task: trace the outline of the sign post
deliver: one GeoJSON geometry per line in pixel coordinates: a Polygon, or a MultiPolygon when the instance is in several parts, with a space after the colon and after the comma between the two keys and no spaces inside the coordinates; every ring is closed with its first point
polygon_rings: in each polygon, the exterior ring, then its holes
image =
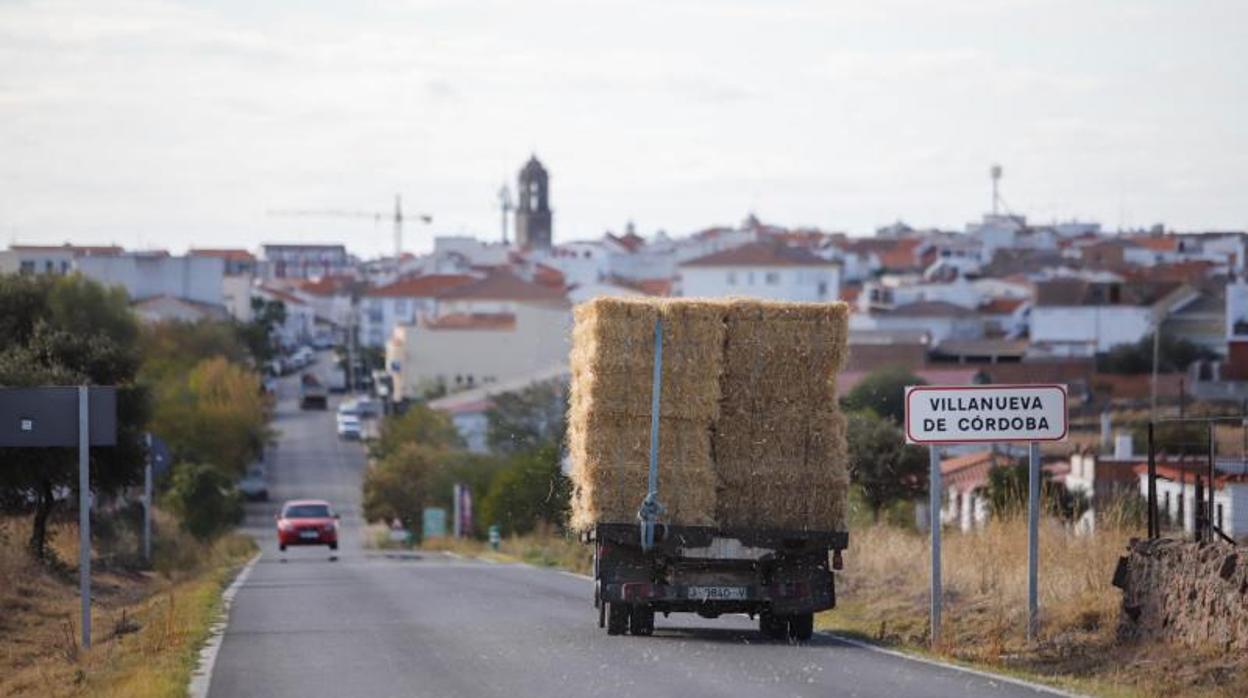
{"type": "Polygon", "coordinates": [[[90,500],[89,463],[90,430],[89,419],[89,389],[86,385],[78,387],[79,512],[80,544],[79,576],[81,603],[81,643],[84,648],[91,648],[90,576],[91,538],[90,533],[90,500]]]}
{"type": "Polygon", "coordinates": [[[1066,387],[1061,385],[985,385],[981,386],[910,386],[905,391],[906,437],[908,443],[928,445],[930,449],[929,498],[931,529],[931,641],[934,647],[939,641],[941,617],[941,527],[940,514],[942,495],[940,460],[935,448],[942,444],[1020,442],[1029,443],[1028,534],[1028,641],[1034,640],[1038,629],[1038,573],[1041,476],[1039,442],[1065,440],[1068,428],[1066,387]]]}
{"type": "Polygon", "coordinates": [[[941,461],[937,446],[933,445],[929,447],[929,509],[931,544],[930,605],[930,638],[932,647],[938,647],[940,639],[942,596],[941,518],[942,484],[941,461]]]}

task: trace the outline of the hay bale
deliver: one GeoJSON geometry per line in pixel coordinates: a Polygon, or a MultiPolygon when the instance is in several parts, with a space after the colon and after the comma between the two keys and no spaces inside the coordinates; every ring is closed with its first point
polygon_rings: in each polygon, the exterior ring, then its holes
{"type": "Polygon", "coordinates": [[[568,442],[574,488],[572,526],[580,530],[601,522],[633,523],[647,487],[655,320],[664,319],[659,474],[660,501],[668,508],[663,521],[680,525],[844,530],[848,480],[844,417],[836,411],[834,374],[844,365],[847,334],[846,304],[781,303],[739,299],[720,301],[601,298],[576,307],[573,337],[568,442]]]}

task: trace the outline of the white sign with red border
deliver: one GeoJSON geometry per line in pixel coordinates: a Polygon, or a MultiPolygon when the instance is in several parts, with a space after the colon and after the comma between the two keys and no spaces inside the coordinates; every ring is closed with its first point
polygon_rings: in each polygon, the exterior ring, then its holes
{"type": "Polygon", "coordinates": [[[1031,385],[940,386],[909,386],[905,393],[906,438],[910,444],[948,444],[986,442],[1032,442],[1065,440],[1068,428],[1066,386],[1054,384],[1031,385]]]}

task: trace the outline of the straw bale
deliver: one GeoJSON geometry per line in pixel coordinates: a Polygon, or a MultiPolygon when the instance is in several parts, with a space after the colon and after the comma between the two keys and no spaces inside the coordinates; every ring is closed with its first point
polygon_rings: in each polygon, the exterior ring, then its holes
{"type": "MultiPolygon", "coordinates": [[[[573,526],[579,528],[597,522],[629,523],[636,521],[637,511],[648,490],[649,451],[651,426],[649,418],[581,414],[570,419],[568,445],[573,465],[571,475],[576,492],[573,503],[573,526]]],[[[686,525],[714,525],[714,512],[718,482],[710,455],[710,436],[705,424],[672,418],[660,419],[659,458],[659,498],[666,508],[664,521],[686,525]]]]}

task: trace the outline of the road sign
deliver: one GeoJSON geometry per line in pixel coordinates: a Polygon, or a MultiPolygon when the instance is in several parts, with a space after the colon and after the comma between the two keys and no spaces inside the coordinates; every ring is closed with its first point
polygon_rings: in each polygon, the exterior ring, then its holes
{"type": "Polygon", "coordinates": [[[906,439],[911,444],[953,444],[987,442],[1032,442],[1065,440],[1067,433],[1067,404],[1066,387],[1062,385],[986,385],[982,386],[910,386],[905,391],[906,439]]]}
{"type": "Polygon", "coordinates": [[[428,507],[423,510],[422,525],[422,538],[425,539],[443,537],[447,536],[447,512],[445,508],[435,507],[428,507]]]}
{"type": "MultiPolygon", "coordinates": [[[[21,448],[74,447],[79,445],[79,407],[78,388],[71,386],[24,388],[0,388],[0,446],[21,448]]],[[[116,446],[116,391],[114,387],[92,386],[89,390],[89,446],[116,446]]]]}

